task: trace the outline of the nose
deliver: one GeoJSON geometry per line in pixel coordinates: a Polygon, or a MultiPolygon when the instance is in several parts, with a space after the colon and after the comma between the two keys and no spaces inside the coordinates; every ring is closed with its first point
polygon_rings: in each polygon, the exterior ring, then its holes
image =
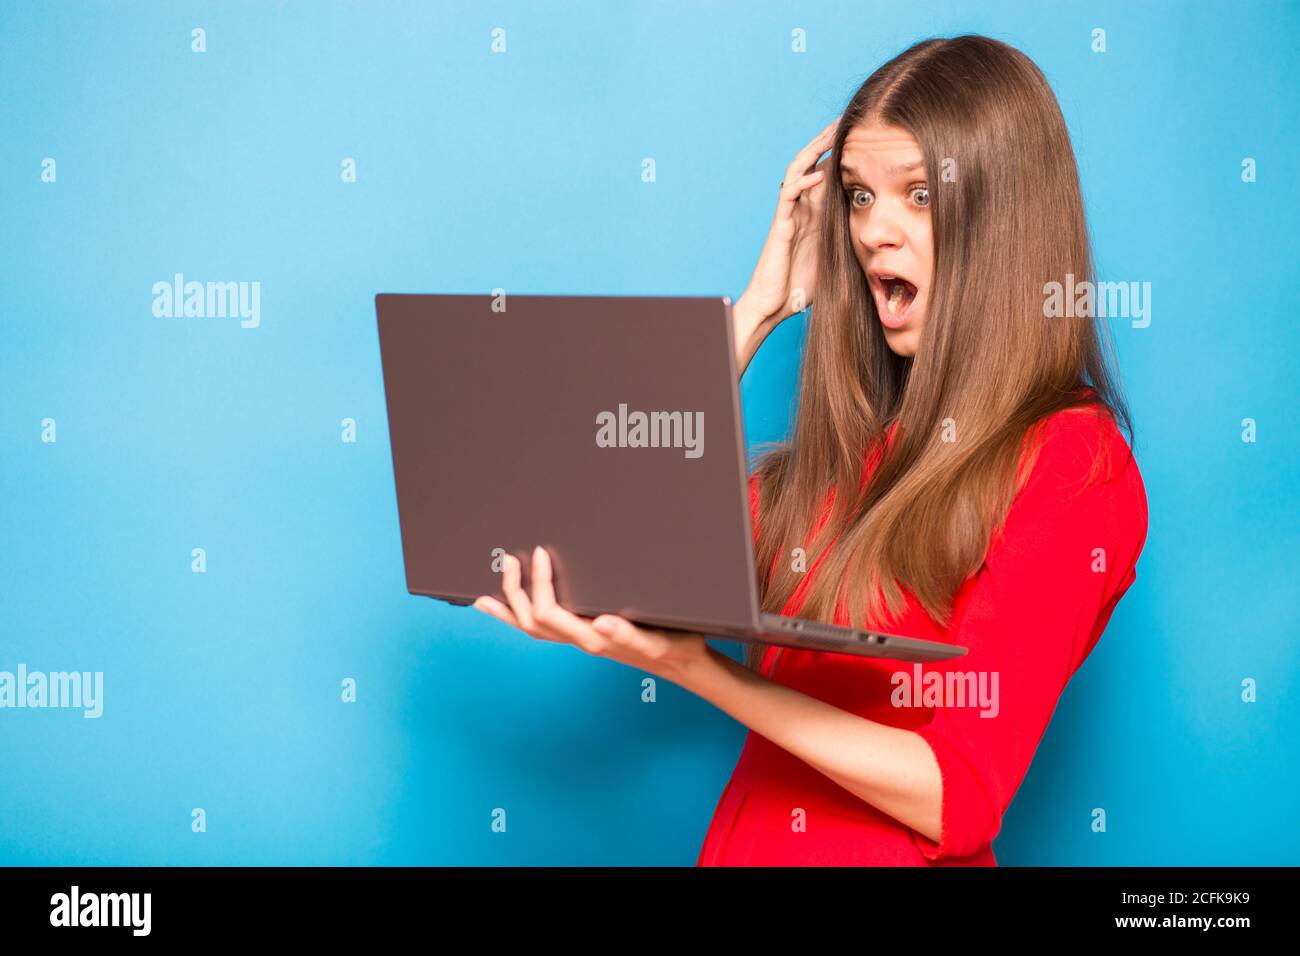
{"type": "Polygon", "coordinates": [[[903,232],[895,215],[882,204],[876,204],[866,217],[866,222],[859,228],[859,239],[871,253],[900,248],[903,243],[903,232]]]}

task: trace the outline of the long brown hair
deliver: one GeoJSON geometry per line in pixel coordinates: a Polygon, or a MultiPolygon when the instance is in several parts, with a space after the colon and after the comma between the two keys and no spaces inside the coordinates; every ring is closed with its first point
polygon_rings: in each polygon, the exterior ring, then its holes
{"type": "MultiPolygon", "coordinates": [[[[1094,317],[1044,317],[1045,283],[1093,280],[1093,265],[1073,149],[1059,106],[1044,76],[1027,56],[1006,44],[979,35],[921,41],[881,67],[856,91],[843,114],[828,161],[816,291],[801,364],[797,415],[792,438],[760,458],[757,566],[763,610],[780,613],[797,589],[806,591],[798,616],[830,622],[846,596],[849,621],[886,630],[904,607],[903,585],[935,621],[947,628],[956,591],[979,567],[1037,452],[1033,439],[1049,415],[1088,405],[1132,434],[1131,419],[1112,372],[1113,348],[1094,317]],[[874,120],[909,130],[924,152],[934,241],[934,274],[917,354],[905,359],[889,349],[852,244],[848,205],[838,171],[844,140],[852,126],[874,120]],[[834,505],[821,533],[809,540],[830,494],[834,505]],[[866,456],[881,455],[869,482],[862,483],[866,456]],[[792,561],[793,549],[806,547],[804,565],[792,561]],[[825,552],[809,583],[806,570],[825,552]]],[[[749,645],[745,664],[756,668],[763,646],[749,645]]]]}

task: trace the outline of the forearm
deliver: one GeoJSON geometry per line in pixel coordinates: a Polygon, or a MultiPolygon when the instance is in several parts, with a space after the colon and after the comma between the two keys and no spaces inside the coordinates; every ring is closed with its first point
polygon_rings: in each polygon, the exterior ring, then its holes
{"type": "Polygon", "coordinates": [[[870,805],[937,843],[941,836],[942,780],[937,760],[926,741],[919,734],[866,719],[763,677],[710,647],[705,658],[677,680],[683,687],[707,700],[771,742],[788,751],[870,805]]]}
{"type": "Polygon", "coordinates": [[[771,317],[762,315],[750,305],[743,294],[734,304],[732,309],[734,328],[737,369],[738,379],[742,377],[750,361],[769,333],[780,322],[771,317]]]}

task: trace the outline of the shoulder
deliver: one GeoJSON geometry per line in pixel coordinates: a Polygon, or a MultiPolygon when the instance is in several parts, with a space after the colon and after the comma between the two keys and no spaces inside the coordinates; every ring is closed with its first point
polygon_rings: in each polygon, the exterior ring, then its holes
{"type": "Polygon", "coordinates": [[[1095,485],[1110,486],[1112,495],[1140,498],[1145,508],[1145,496],[1139,467],[1128,441],[1108,409],[1098,405],[1085,405],[1056,412],[1039,422],[1026,436],[1022,476],[1039,491],[1080,492],[1095,485]]]}
{"type": "Polygon", "coordinates": [[[1027,435],[1019,476],[1020,484],[1005,519],[1005,531],[1012,536],[1029,530],[1062,540],[1076,534],[1091,538],[1106,537],[1125,550],[1140,551],[1147,534],[1148,513],[1145,489],[1135,456],[1116,421],[1104,407],[1092,405],[1060,411],[1039,422],[1027,435]]]}

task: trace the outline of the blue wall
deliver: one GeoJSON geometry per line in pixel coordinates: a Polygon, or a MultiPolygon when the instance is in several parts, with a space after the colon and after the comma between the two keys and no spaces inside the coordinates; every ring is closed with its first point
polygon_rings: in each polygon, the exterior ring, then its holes
{"type": "MultiPolygon", "coordinates": [[[[528,638],[480,615],[405,594],[372,296],[379,291],[733,294],[743,289],[766,231],[784,166],[874,68],[917,38],[977,31],[1017,44],[1040,64],[1056,89],[1077,146],[1101,277],[1152,282],[1152,325],[1114,328],[1150,502],[1150,535],[1136,584],[1062,702],[995,848],[1002,864],[1296,864],[1297,850],[1298,479],[1294,279],[1297,257],[1296,4],[1012,3],[633,4],[154,3],[0,5],[0,174],[5,246],[0,276],[0,669],[103,671],[104,713],[0,709],[0,864],[691,864],[745,734],[740,724],[664,681],[655,705],[640,702],[640,673],[528,638]],[[260,282],[260,322],[154,317],[152,285],[180,273],[191,279],[260,282]],[[1107,809],[1108,832],[1090,832],[1091,808],[1107,809]],[[490,831],[493,807],[508,810],[508,833],[490,831]],[[340,703],[340,681],[355,678],[358,702],[340,703]],[[492,28],[506,28],[507,53],[490,52],[492,28]],[[807,30],[808,53],[790,52],[793,28],[807,30]],[[207,53],[191,52],[191,28],[206,29],[207,53]],[[1258,702],[1241,702],[1242,679],[1258,681],[1258,702]],[[657,160],[657,182],[641,182],[642,158],[657,160]],[[1242,183],[1242,158],[1257,160],[1258,181],[1242,183]],[[1258,422],[1258,442],[1241,441],[1242,418],[1258,422]],[[341,419],[357,420],[357,442],[340,440],[341,419]],[[356,159],[358,182],[341,182],[343,158],[356,159]],[[207,832],[191,832],[193,807],[206,809],[207,832]],[[194,547],[206,549],[206,574],[191,573],[194,547]],[[1093,28],[1107,30],[1107,52],[1091,51],[1093,28]],[[56,159],[57,181],[41,182],[44,158],[56,159]],[[56,420],[57,443],[41,441],[45,418],[56,420]]],[[[750,442],[779,438],[786,429],[803,326],[794,319],[771,337],[743,382],[750,442]]]]}

